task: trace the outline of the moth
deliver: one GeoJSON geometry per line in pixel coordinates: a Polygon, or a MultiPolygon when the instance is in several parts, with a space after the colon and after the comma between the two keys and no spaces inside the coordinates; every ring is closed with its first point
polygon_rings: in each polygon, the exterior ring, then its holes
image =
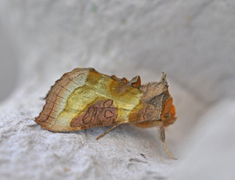
{"type": "Polygon", "coordinates": [[[159,82],[153,82],[141,85],[141,81],[140,76],[136,76],[131,80],[129,81],[125,78],[120,79],[115,76],[116,75],[110,76],[100,73],[93,68],[76,68],[70,72],[64,74],[51,88],[46,97],[46,103],[38,117],[35,118],[35,122],[45,129],[55,132],[63,132],[74,131],[103,126],[113,126],[97,138],[97,140],[121,124],[130,123],[135,126],[142,128],[159,127],[159,133],[161,141],[164,143],[164,149],[171,158],[174,158],[168,150],[165,141],[165,127],[171,124],[173,124],[176,119],[175,114],[175,108],[172,102],[173,100],[168,91],[168,84],[166,80],[166,75],[163,71],[161,79],[159,82]]]}

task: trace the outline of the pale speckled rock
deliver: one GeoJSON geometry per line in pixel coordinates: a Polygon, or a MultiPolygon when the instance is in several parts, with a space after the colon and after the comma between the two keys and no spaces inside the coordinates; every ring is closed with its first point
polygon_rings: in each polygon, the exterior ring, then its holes
{"type": "MultiPolygon", "coordinates": [[[[1,0],[0,5],[0,27],[4,28],[5,36],[9,38],[14,48],[14,53],[18,60],[21,72],[19,86],[11,97],[0,109],[0,171],[1,179],[126,179],[165,179],[179,177],[181,173],[201,164],[192,165],[190,156],[185,157],[188,152],[192,152],[196,160],[203,158],[201,153],[194,152],[200,149],[193,134],[200,134],[201,130],[196,128],[201,121],[210,122],[211,118],[206,118],[202,115],[223,99],[234,97],[235,37],[235,1],[206,0],[190,1],[185,0],[127,1],[98,1],[94,0],[84,1],[71,0],[65,1],[14,0],[16,1],[1,0]],[[167,142],[170,152],[180,160],[174,161],[168,158],[157,136],[157,129],[144,130],[125,125],[121,126],[98,141],[94,139],[108,128],[106,127],[68,133],[54,133],[44,130],[33,122],[33,117],[37,116],[44,103],[40,98],[45,96],[50,87],[63,73],[71,70],[76,67],[93,67],[102,73],[115,74],[119,77],[125,76],[129,79],[137,74],[141,76],[144,82],[159,80],[162,71],[166,72],[170,87],[170,91],[176,105],[178,119],[175,124],[167,129],[167,142]],[[176,172],[175,168],[184,163],[188,165],[176,172]],[[193,146],[187,146],[187,142],[193,142],[193,146]]],[[[195,173],[200,174],[200,167],[195,173]]],[[[225,118],[218,123],[226,122],[225,118]]],[[[205,123],[204,128],[210,127],[205,123]]]]}

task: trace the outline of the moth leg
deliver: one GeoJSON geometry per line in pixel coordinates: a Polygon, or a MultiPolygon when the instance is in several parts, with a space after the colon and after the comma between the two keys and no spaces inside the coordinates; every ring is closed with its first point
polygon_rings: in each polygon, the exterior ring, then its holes
{"type": "Polygon", "coordinates": [[[96,140],[100,139],[102,137],[115,128],[121,124],[118,124],[113,126],[112,127],[102,134],[96,138],[96,140]]]}
{"type": "Polygon", "coordinates": [[[165,130],[163,126],[163,123],[161,122],[159,123],[159,127],[160,129],[159,130],[160,138],[164,145],[164,148],[167,153],[172,159],[177,159],[173,157],[168,150],[166,145],[165,138],[165,130]]]}

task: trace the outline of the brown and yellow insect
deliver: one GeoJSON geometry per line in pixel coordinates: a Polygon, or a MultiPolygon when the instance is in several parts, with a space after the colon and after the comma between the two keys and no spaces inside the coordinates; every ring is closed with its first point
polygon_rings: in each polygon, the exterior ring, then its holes
{"type": "Polygon", "coordinates": [[[130,82],[125,78],[120,79],[115,76],[116,75],[110,76],[97,72],[94,68],[75,68],[73,71],[66,73],[53,85],[46,98],[46,103],[38,117],[35,118],[35,122],[45,129],[56,132],[74,131],[103,126],[113,126],[96,139],[100,138],[120,124],[129,123],[141,128],[146,128],[158,126],[161,139],[164,144],[164,147],[168,155],[173,158],[166,147],[164,126],[165,127],[171,124],[176,120],[175,113],[175,108],[172,102],[172,98],[168,91],[168,86],[165,73],[163,73],[160,82],[154,82],[142,85],[139,76],[134,77],[130,82]]]}

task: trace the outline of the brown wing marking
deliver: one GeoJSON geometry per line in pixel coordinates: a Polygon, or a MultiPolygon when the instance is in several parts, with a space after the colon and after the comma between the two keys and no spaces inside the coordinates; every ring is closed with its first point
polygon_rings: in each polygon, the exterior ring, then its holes
{"type": "Polygon", "coordinates": [[[111,78],[114,80],[119,80],[116,75],[112,75],[111,78]]]}
{"type": "Polygon", "coordinates": [[[137,88],[141,86],[141,80],[140,76],[134,76],[136,77],[132,78],[132,80],[128,82],[128,83],[132,85],[132,86],[137,88]]]}
{"type": "Polygon", "coordinates": [[[124,76],[121,80],[120,78],[121,81],[127,84],[128,82],[128,81],[124,76]]]}
{"type": "Polygon", "coordinates": [[[81,129],[94,128],[92,127],[104,126],[113,125],[115,124],[114,120],[116,119],[118,115],[117,112],[117,108],[114,106],[113,101],[114,100],[109,99],[107,100],[100,100],[95,102],[95,104],[89,106],[83,113],[72,120],[70,124],[71,127],[81,127],[81,129]]]}

